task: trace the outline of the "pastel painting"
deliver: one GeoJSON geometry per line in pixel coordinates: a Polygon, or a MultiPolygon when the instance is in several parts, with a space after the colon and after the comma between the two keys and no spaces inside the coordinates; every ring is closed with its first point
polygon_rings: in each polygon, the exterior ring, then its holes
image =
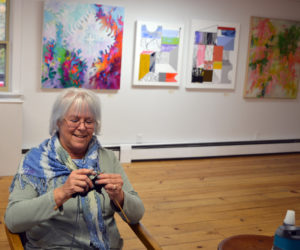
{"type": "Polygon", "coordinates": [[[121,66],[122,46],[124,14],[124,8],[96,4],[68,3],[64,1],[45,0],[44,9],[42,66],[42,88],[64,88],[73,87],[93,89],[120,89],[121,66]]]}
{"type": "Polygon", "coordinates": [[[248,70],[245,83],[244,96],[252,98],[296,98],[297,96],[298,86],[300,78],[300,22],[294,21],[256,17],[251,17],[251,23],[247,70],[248,70]]]}

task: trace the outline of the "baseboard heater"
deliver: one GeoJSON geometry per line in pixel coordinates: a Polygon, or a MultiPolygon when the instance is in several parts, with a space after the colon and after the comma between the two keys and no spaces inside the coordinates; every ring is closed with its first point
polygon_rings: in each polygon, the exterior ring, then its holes
{"type": "MultiPolygon", "coordinates": [[[[242,141],[211,142],[191,143],[161,144],[123,144],[119,146],[103,146],[114,151],[116,155],[122,163],[127,163],[136,161],[159,160],[186,159],[213,157],[230,156],[253,155],[268,154],[291,153],[300,153],[300,139],[280,139],[278,140],[264,140],[242,141]]],[[[23,148],[22,153],[29,151],[23,148]]]]}
{"type": "Polygon", "coordinates": [[[196,143],[163,144],[147,145],[131,145],[131,147],[125,147],[123,151],[121,146],[120,157],[121,162],[126,162],[148,160],[162,160],[175,159],[198,158],[211,157],[230,156],[253,155],[265,154],[284,153],[296,153],[300,152],[300,139],[286,139],[282,140],[267,140],[245,141],[212,142],[196,143]]]}

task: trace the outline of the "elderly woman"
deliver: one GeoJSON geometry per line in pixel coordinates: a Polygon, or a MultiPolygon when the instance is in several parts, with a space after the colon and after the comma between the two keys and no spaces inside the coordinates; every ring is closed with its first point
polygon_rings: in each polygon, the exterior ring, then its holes
{"type": "Polygon", "coordinates": [[[121,249],[123,244],[114,219],[114,213],[117,212],[126,222],[136,223],[142,218],[144,211],[143,203],[131,185],[123,169],[112,152],[102,147],[96,137],[100,129],[100,105],[97,97],[92,91],[81,89],[68,89],[61,93],[54,104],[50,121],[50,133],[52,137],[46,140],[37,147],[30,150],[23,158],[11,186],[8,206],[5,215],[5,223],[10,230],[16,233],[25,231],[27,238],[26,249],[121,249]]]}

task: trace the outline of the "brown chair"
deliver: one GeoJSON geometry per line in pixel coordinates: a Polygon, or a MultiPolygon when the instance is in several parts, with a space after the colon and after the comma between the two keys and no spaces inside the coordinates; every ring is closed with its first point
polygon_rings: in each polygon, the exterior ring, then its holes
{"type": "Polygon", "coordinates": [[[10,247],[13,250],[21,250],[21,249],[23,250],[24,248],[21,240],[21,236],[20,235],[15,233],[11,233],[7,227],[6,224],[4,224],[5,230],[10,247]]]}
{"type": "MultiPolygon", "coordinates": [[[[136,224],[129,224],[129,225],[134,232],[148,250],[158,250],[162,249],[158,243],[150,234],[142,224],[143,223],[138,223],[136,224]]],[[[24,250],[23,244],[22,241],[22,235],[15,233],[10,232],[6,225],[4,223],[6,233],[10,247],[13,250],[24,250]]]]}

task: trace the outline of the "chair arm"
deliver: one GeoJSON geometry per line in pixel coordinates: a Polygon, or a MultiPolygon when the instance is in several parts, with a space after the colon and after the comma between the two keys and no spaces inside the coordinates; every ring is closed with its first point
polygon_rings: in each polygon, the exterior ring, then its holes
{"type": "Polygon", "coordinates": [[[7,224],[4,224],[5,230],[7,237],[11,250],[24,250],[24,248],[22,244],[21,238],[19,234],[10,232],[6,225],[7,224]]]}
{"type": "Polygon", "coordinates": [[[140,221],[139,223],[135,224],[128,224],[137,236],[142,242],[148,250],[160,250],[162,249],[158,243],[150,234],[142,224],[140,221]]]}

